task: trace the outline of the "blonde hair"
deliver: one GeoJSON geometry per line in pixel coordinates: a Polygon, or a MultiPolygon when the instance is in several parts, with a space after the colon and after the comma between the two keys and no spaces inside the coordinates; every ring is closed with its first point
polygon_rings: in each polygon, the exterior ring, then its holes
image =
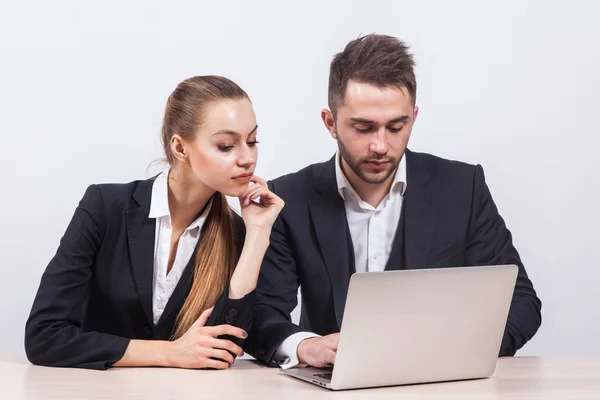
{"type": "MultiPolygon", "coordinates": [[[[223,194],[217,192],[212,199],[212,206],[204,226],[195,257],[192,286],[181,310],[177,315],[173,338],[181,337],[191,326],[205,309],[212,307],[225,287],[232,275],[237,262],[236,231],[232,212],[223,194]]],[[[169,97],[166,106],[162,129],[162,141],[167,161],[171,164],[175,161],[170,146],[170,141],[175,132],[188,141],[193,139],[198,129],[202,124],[206,113],[207,105],[216,101],[249,99],[247,94],[237,84],[226,78],[218,76],[196,76],[181,82],[169,97]]]]}

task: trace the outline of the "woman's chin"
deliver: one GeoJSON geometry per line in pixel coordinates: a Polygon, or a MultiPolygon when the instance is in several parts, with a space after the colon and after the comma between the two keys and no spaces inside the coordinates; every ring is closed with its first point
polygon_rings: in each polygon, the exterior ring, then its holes
{"type": "Polygon", "coordinates": [[[242,185],[236,185],[232,187],[223,188],[223,189],[218,191],[225,195],[231,197],[239,197],[243,195],[247,192],[249,185],[250,184],[246,184],[242,185]]]}

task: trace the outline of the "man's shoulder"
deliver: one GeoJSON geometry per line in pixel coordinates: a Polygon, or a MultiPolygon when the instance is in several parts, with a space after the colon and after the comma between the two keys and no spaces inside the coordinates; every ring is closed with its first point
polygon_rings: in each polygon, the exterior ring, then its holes
{"type": "Polygon", "coordinates": [[[316,184],[323,173],[330,165],[332,161],[330,160],[324,162],[312,164],[295,172],[284,175],[270,181],[271,187],[275,193],[281,196],[289,197],[290,196],[300,195],[303,197],[313,192],[316,187],[316,184]]]}
{"type": "MultiPolygon", "coordinates": [[[[414,177],[426,175],[430,179],[450,183],[460,181],[464,182],[468,181],[472,182],[477,166],[466,162],[440,157],[432,154],[407,150],[406,154],[407,160],[407,167],[409,175],[414,177]]],[[[312,164],[295,172],[284,175],[270,181],[271,188],[274,192],[287,201],[291,199],[305,199],[313,195],[319,182],[328,169],[332,169],[328,174],[334,174],[333,158],[324,162],[312,164]]]]}
{"type": "Polygon", "coordinates": [[[450,179],[454,178],[459,179],[463,179],[467,177],[473,177],[476,171],[477,165],[452,159],[445,158],[427,153],[410,151],[408,154],[408,164],[407,168],[416,168],[428,171],[431,177],[435,179],[450,179]]]}

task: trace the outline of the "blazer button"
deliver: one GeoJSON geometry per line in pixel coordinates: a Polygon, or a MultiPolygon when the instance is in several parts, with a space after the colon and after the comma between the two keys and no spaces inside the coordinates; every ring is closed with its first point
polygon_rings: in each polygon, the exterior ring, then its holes
{"type": "Polygon", "coordinates": [[[233,316],[229,315],[228,314],[225,318],[225,322],[228,324],[234,323],[233,322],[235,318],[233,316]]]}
{"type": "Polygon", "coordinates": [[[144,328],[144,333],[149,336],[153,334],[153,331],[151,327],[147,326],[145,327],[144,328]]]}
{"type": "Polygon", "coordinates": [[[237,311],[235,308],[233,308],[229,310],[229,315],[234,316],[236,316],[238,312],[237,311]]]}

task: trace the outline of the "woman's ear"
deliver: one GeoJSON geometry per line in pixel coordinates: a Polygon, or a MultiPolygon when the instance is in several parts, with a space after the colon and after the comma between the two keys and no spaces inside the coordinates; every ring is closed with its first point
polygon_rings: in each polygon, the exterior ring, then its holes
{"type": "Polygon", "coordinates": [[[180,162],[187,163],[189,158],[186,152],[186,145],[182,137],[178,134],[173,134],[170,141],[170,148],[174,158],[180,161],[180,162]]]}

